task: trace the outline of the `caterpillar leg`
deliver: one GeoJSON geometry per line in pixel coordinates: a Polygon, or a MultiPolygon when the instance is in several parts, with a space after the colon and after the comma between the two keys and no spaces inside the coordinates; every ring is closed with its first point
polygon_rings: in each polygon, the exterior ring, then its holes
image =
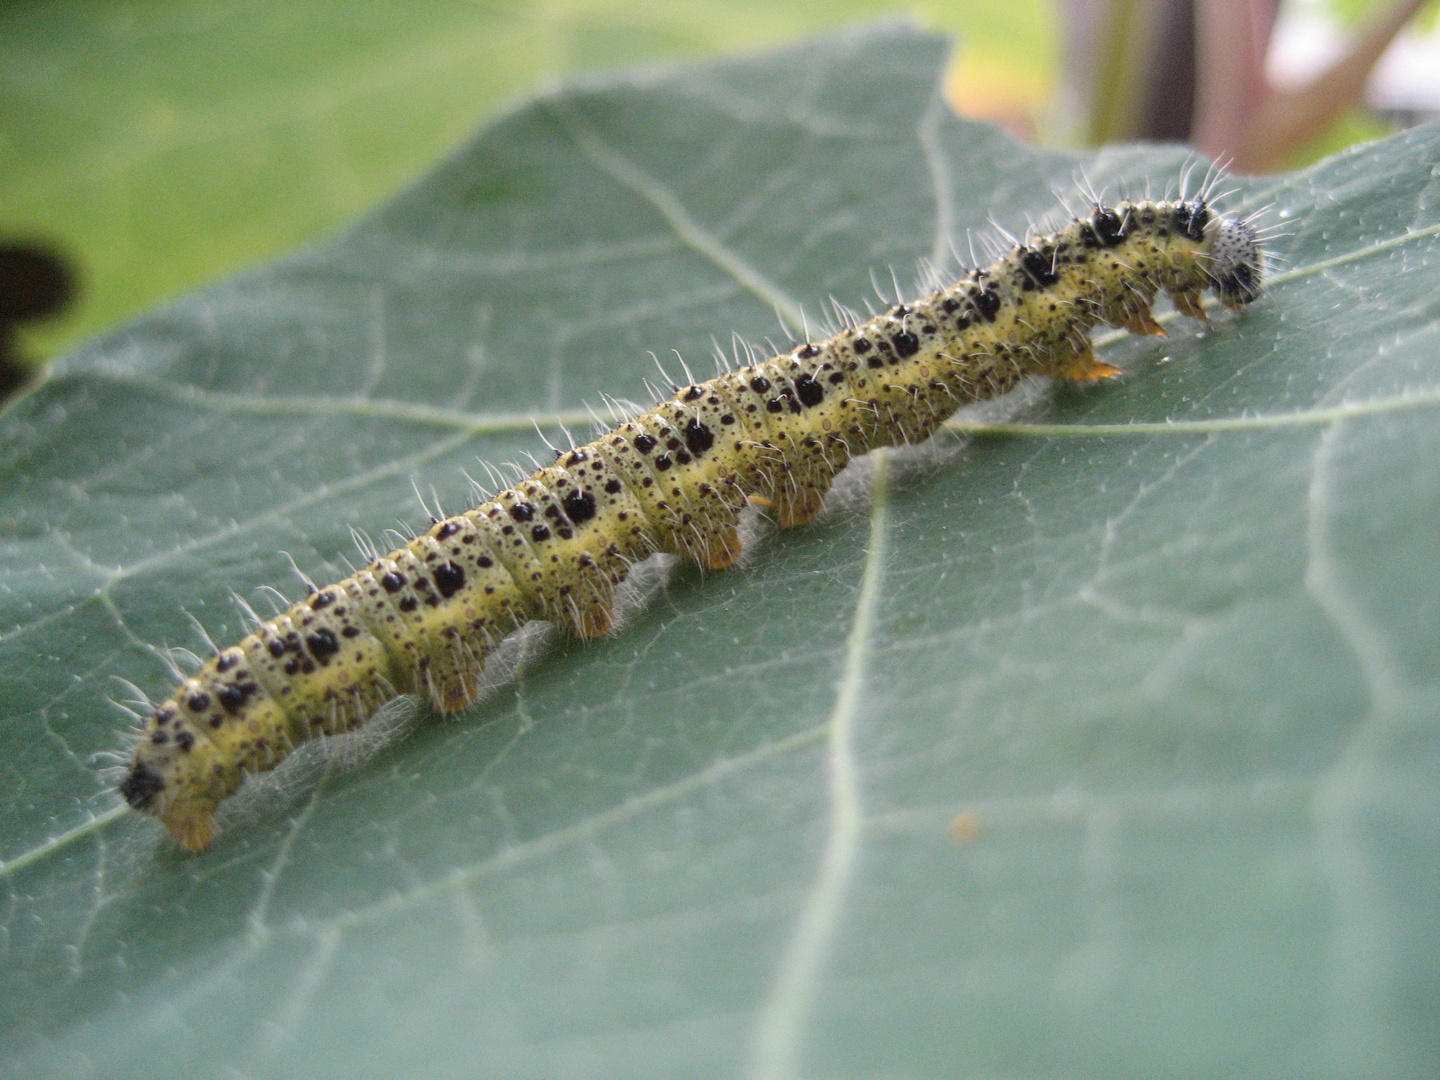
{"type": "Polygon", "coordinates": [[[742,552],[742,545],[737,526],[729,525],[715,531],[707,537],[703,549],[695,553],[696,560],[705,570],[723,570],[731,566],[742,552]]]}
{"type": "Polygon", "coordinates": [[[1058,377],[1076,381],[1093,381],[1117,376],[1123,373],[1120,368],[1097,360],[1088,346],[1059,368],[1058,377]]]}
{"type": "Polygon", "coordinates": [[[457,712],[469,707],[477,700],[477,696],[460,680],[436,682],[429,689],[428,696],[434,707],[440,713],[457,712]]]}
{"type": "Polygon", "coordinates": [[[169,812],[162,821],[175,841],[181,848],[190,853],[199,853],[209,848],[216,838],[217,830],[213,810],[198,808],[192,808],[182,813],[169,812]]]}
{"type": "Polygon", "coordinates": [[[726,476],[715,483],[703,482],[698,485],[682,519],[682,526],[676,535],[681,544],[680,554],[708,570],[722,570],[731,566],[740,555],[742,548],[738,530],[739,514],[748,501],[743,489],[726,476]]]}
{"type": "Polygon", "coordinates": [[[821,512],[825,491],[800,490],[777,493],[773,498],[757,494],[748,497],[750,503],[756,507],[771,514],[783,530],[809,523],[821,512]]]}
{"type": "Polygon", "coordinates": [[[797,490],[781,492],[774,500],[773,511],[780,528],[787,529],[806,524],[813,520],[822,510],[825,491],[806,486],[797,490]]]}
{"type": "Polygon", "coordinates": [[[580,610],[573,625],[579,635],[586,639],[601,637],[609,633],[614,623],[612,607],[597,603],[588,605],[580,610]]]}
{"type": "Polygon", "coordinates": [[[1169,336],[1163,326],[1156,321],[1148,309],[1143,310],[1126,309],[1122,316],[1110,324],[1138,335],[1164,337],[1169,336]]]}
{"type": "Polygon", "coordinates": [[[436,710],[442,713],[458,711],[474,704],[479,695],[479,680],[483,670],[484,655],[490,650],[488,642],[476,649],[455,628],[448,628],[441,636],[441,647],[422,658],[426,664],[423,681],[428,696],[436,710]]]}
{"type": "Polygon", "coordinates": [[[1192,287],[1171,290],[1167,294],[1178,312],[1202,323],[1208,323],[1208,317],[1203,308],[1201,300],[1201,295],[1198,289],[1192,287]]]}

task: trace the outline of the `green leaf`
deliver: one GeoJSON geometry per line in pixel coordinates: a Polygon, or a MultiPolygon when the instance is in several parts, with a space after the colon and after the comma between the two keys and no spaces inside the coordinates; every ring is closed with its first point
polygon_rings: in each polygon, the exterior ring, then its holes
{"type": "MultiPolygon", "coordinates": [[[[0,200],[5,234],[40,241],[71,262],[81,285],[75,304],[56,320],[21,328],[22,358],[48,356],[176,295],[343,228],[426,170],[479,122],[524,95],[580,72],[747,50],[882,16],[896,0],[728,0],[672,0],[664,5],[605,0],[558,4],[535,0],[395,5],[391,0],[292,0],[280,5],[241,0],[152,0],[144,4],[96,4],[91,0],[0,4],[0,200]]],[[[991,109],[1008,101],[1014,114],[1041,110],[1053,81],[1059,28],[1046,0],[910,0],[905,8],[931,28],[965,35],[967,72],[960,93],[991,109]]]]}
{"type": "Polygon", "coordinates": [[[169,690],[163,646],[199,647],[187,613],[219,642],[242,632],[230,591],[261,605],[266,585],[299,591],[289,560],[317,579],[344,575],[351,533],[423,521],[411,483],[452,511],[468,501],[463,469],[547,453],[528,416],[555,442],[606,394],[642,399],[653,361],[708,374],[713,339],[777,337],[774,309],[819,319],[827,296],[854,306],[924,256],[946,271],[990,218],[1017,234],[1055,209],[1051,190],[1172,188],[1187,164],[1178,148],[1118,149],[1084,157],[1042,153],[950,116],[936,95],[943,43],[896,27],[742,61],[562,92],[520,109],[352,234],[159,311],[73,355],[3,417],[3,879],[0,1058],[13,1076],[1168,1076],[1421,1077],[1438,1065],[1440,596],[1440,251],[1433,127],[1354,151],[1297,176],[1228,182],[1227,210],[1263,213],[1280,266],[1264,298],[1202,334],[1170,317],[1171,340],[1104,340],[1125,379],[1092,388],[1029,386],[933,442],[855,467],[817,524],[780,535],[761,524],[745,565],[727,573],[658,572],[620,634],[589,645],[533,634],[511,650],[517,676],[468,713],[307,756],[240,793],[211,852],[186,858],[97,778],[94,757],[121,744],[123,678],[154,698],[169,690]]]}

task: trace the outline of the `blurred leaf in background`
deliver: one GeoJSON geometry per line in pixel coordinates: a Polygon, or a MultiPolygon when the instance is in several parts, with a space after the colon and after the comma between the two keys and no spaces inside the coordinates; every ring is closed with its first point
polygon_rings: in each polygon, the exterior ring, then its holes
{"type": "Polygon", "coordinates": [[[1000,120],[1011,132],[1062,143],[1187,137],[1198,73],[1223,99],[1199,117],[1196,140],[1208,153],[1258,168],[1293,159],[1296,131],[1331,148],[1375,132],[1342,108],[1356,96],[1354,69],[1316,91],[1286,99],[1275,122],[1257,126],[1264,44],[1275,11],[1269,0],[1092,0],[1057,7],[1051,0],[930,0],[905,5],[884,0],[713,3],[696,0],[578,0],[568,3],[446,3],[398,6],[370,0],[275,5],[248,0],[175,0],[146,4],[19,1],[0,7],[0,242],[41,249],[79,286],[75,304],[21,328],[8,357],[31,365],[164,299],[342,228],[429,166],[486,117],[563,76],[763,47],[836,26],[904,14],[962,42],[948,79],[947,97],[964,116],[1000,120]],[[1217,40],[1195,67],[1197,9],[1217,40]],[[1056,108],[1061,36],[1068,36],[1066,91],[1056,108]],[[1258,152],[1240,145],[1236,122],[1258,139],[1258,152]]]}
{"type": "Polygon", "coordinates": [[[196,285],[341,229],[431,165],[488,117],[539,87],[577,73],[757,48],[838,26],[904,14],[965,41],[954,85],[962,108],[1031,128],[1050,97],[1056,28],[1047,0],[896,3],[885,0],[803,0],[785,3],[676,0],[404,4],[359,0],[275,4],[253,0],[172,0],[143,5],[51,0],[0,4],[0,237],[44,245],[69,262],[81,285],[79,300],[63,318],[27,330],[20,351],[33,359],[45,357],[196,285]]]}

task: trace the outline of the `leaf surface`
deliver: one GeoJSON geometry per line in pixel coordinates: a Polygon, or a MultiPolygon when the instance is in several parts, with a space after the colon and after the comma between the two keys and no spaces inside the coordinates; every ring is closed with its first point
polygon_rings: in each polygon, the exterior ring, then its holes
{"type": "Polygon", "coordinates": [[[243,632],[230,592],[263,606],[265,589],[343,576],[352,534],[423,523],[411,485],[452,513],[469,502],[464,470],[546,454],[545,445],[609,395],[643,400],[656,366],[709,376],[713,341],[779,339],[774,313],[817,326],[827,297],[858,307],[924,257],[948,274],[990,218],[1016,234],[1055,211],[1052,189],[1164,190],[1187,165],[1178,149],[1119,149],[1081,158],[1037,151],[950,116],[936,93],[944,43],[898,28],[826,39],[784,53],[557,92],[486,130],[416,188],[346,236],[158,311],[76,353],[4,416],[0,609],[6,779],[0,1061],[16,1076],[1420,1076],[1437,1065],[1440,646],[1440,372],[1435,128],[1355,150],[1295,176],[1229,183],[1228,211],[1264,210],[1280,265],[1263,300],[1202,334],[1170,317],[1170,341],[1105,338],[1101,354],[1128,375],[1094,388],[1026,386],[933,442],[854,467],[817,524],[780,535],[760,523],[745,566],[723,574],[654,570],[622,633],[585,647],[541,632],[511,648],[515,677],[467,714],[307,755],[233,799],[220,842],[203,857],[183,858],[96,775],[94,756],[118,746],[126,679],[154,698],[170,689],[162,649],[243,632]]]}

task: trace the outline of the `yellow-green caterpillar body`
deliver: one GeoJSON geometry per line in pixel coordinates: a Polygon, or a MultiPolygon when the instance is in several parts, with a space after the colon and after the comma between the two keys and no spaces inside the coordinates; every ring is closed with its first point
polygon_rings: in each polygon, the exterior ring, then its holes
{"type": "Polygon", "coordinates": [[[1202,199],[1102,205],[1057,233],[1020,245],[990,267],[972,271],[948,288],[772,358],[691,386],[468,513],[444,519],[418,538],[307,598],[210,659],[147,717],[120,791],[131,807],[159,818],[182,847],[197,852],[213,843],[216,807],[252,773],[272,769],[304,740],[355,729],[397,694],[423,694],[442,712],[461,709],[477,699],[486,654],[525,623],[542,618],[593,638],[612,626],[616,589],[634,564],[657,552],[672,553],[716,570],[729,566],[740,553],[738,519],[749,502],[768,507],[782,529],[813,519],[834,477],[853,458],[876,448],[924,441],[962,405],[1004,393],[1028,374],[1089,381],[1118,373],[1093,357],[1088,332],[1100,321],[1138,333],[1161,333],[1150,306],[1161,291],[1186,315],[1204,320],[1200,292],[1209,287],[1233,310],[1259,295],[1264,255],[1249,223],[1215,215],[1202,199]]]}

